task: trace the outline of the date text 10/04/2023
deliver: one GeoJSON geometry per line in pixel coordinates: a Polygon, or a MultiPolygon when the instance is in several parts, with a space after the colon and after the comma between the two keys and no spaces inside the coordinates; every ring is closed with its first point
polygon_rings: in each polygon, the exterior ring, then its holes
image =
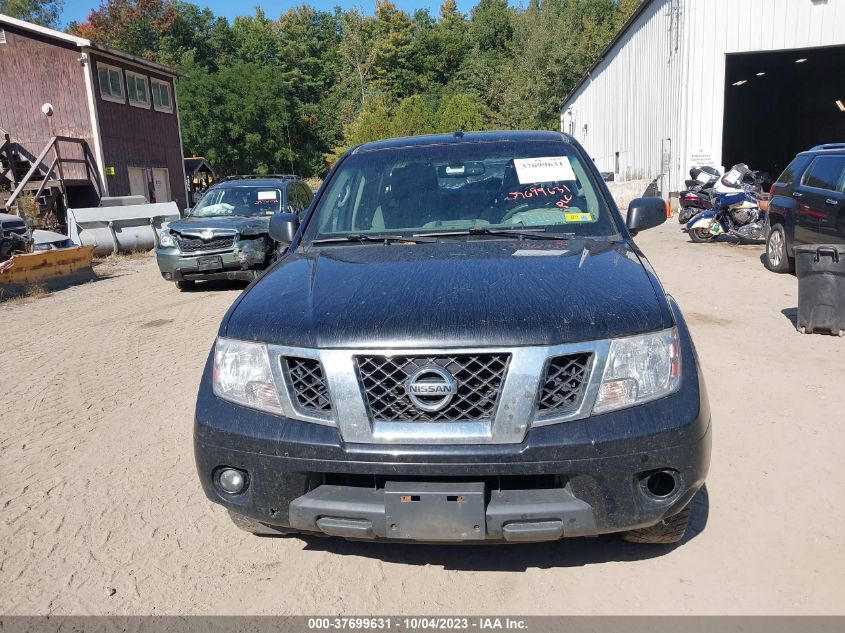
{"type": "Polygon", "coordinates": [[[411,631],[430,630],[434,631],[443,630],[528,630],[528,625],[524,619],[503,617],[478,617],[474,618],[460,617],[374,617],[368,618],[364,617],[308,618],[307,625],[308,630],[381,630],[388,631],[392,630],[411,631]]]}

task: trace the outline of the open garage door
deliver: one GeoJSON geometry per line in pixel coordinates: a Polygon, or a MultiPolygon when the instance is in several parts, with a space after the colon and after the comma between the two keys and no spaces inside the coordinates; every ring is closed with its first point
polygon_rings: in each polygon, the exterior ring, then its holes
{"type": "Polygon", "coordinates": [[[822,143],[845,142],[845,46],[757,53],[731,54],[727,55],[723,139],[723,162],[726,168],[743,161],[753,169],[768,172],[775,179],[798,152],[822,143]]]}

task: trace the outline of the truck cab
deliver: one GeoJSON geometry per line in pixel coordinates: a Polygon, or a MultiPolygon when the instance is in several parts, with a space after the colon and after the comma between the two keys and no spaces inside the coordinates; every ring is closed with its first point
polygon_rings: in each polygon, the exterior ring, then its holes
{"type": "Polygon", "coordinates": [[[665,292],[632,236],[665,221],[668,207],[661,198],[633,200],[624,221],[589,156],[571,136],[551,132],[456,133],[373,142],[350,149],[331,170],[308,211],[300,216],[281,213],[270,220],[270,236],[288,248],[278,261],[229,308],[208,358],[197,398],[194,438],[198,475],[209,499],[226,507],[237,525],[257,534],[307,533],[389,541],[536,541],[618,532],[635,542],[668,543],[680,541],[690,518],[690,500],[704,483],[710,455],[710,411],[694,346],[678,305],[665,292]]]}

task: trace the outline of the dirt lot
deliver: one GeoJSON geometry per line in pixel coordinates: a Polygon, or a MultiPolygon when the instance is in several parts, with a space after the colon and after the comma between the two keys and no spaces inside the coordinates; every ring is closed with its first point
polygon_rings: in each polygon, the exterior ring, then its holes
{"type": "Polygon", "coordinates": [[[234,529],[223,510],[205,500],[194,472],[191,438],[193,400],[201,369],[222,314],[239,292],[235,287],[183,294],[160,280],[152,257],[128,260],[112,268],[110,278],[32,301],[0,304],[6,340],[17,344],[0,352],[2,379],[0,439],[0,614],[178,614],[421,613],[430,614],[845,613],[845,538],[845,461],[845,339],[797,334],[792,325],[798,292],[795,277],[772,275],[761,267],[759,246],[689,244],[674,220],[638,239],[669,291],[677,297],[693,330],[709,388],[714,428],[713,460],[707,490],[695,500],[695,529],[678,548],[632,546],[612,537],[527,546],[416,546],[349,543],[332,539],[259,539],[234,529]]]}

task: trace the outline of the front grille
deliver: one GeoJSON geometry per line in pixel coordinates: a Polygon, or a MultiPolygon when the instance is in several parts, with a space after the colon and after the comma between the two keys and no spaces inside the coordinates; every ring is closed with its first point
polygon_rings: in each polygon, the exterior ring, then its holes
{"type": "Polygon", "coordinates": [[[198,238],[192,238],[178,237],[176,240],[180,250],[184,253],[217,250],[232,248],[234,243],[234,236],[223,236],[221,237],[216,237],[206,241],[198,238]]]}
{"type": "Polygon", "coordinates": [[[331,402],[329,398],[327,386],[320,362],[314,359],[287,357],[285,361],[287,365],[287,372],[290,379],[290,384],[298,406],[303,410],[321,413],[331,412],[331,402]]]}
{"type": "Polygon", "coordinates": [[[538,410],[542,413],[561,413],[577,408],[586,384],[592,353],[580,353],[552,358],[548,366],[538,404],[538,410]]]}
{"type": "Polygon", "coordinates": [[[359,375],[372,420],[389,422],[487,421],[491,419],[501,390],[510,355],[502,354],[464,354],[417,357],[409,356],[355,356],[359,375]],[[439,411],[429,412],[416,408],[405,392],[405,382],[418,368],[436,365],[450,372],[457,382],[457,391],[447,405],[439,411]]]}

